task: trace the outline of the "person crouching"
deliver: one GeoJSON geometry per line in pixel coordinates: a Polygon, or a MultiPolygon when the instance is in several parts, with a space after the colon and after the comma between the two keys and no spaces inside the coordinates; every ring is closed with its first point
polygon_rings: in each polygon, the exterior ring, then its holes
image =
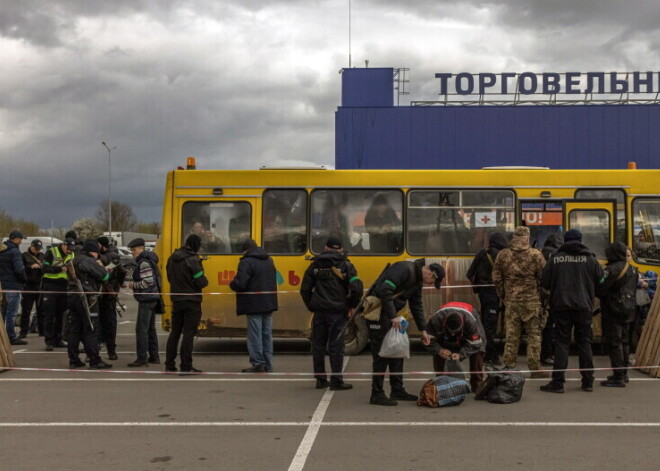
{"type": "Polygon", "coordinates": [[[442,306],[432,318],[427,322],[427,329],[430,336],[435,337],[427,348],[434,353],[433,358],[433,364],[434,370],[439,377],[445,370],[446,360],[453,360],[460,361],[469,358],[471,388],[474,393],[483,380],[483,373],[485,350],[483,328],[471,304],[456,302],[451,302],[442,306]]]}

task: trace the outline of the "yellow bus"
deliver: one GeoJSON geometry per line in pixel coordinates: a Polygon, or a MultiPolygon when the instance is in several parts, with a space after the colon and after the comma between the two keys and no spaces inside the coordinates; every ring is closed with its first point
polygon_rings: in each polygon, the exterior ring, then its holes
{"type": "MultiPolygon", "coordinates": [[[[531,243],[541,249],[546,236],[573,228],[583,231],[585,244],[603,261],[606,244],[618,239],[633,248],[635,264],[643,271],[658,269],[660,254],[655,238],[660,236],[660,170],[636,170],[633,163],[623,170],[554,170],[543,168],[486,168],[479,170],[334,170],[297,168],[249,170],[195,170],[194,159],[189,159],[190,166],[167,173],[163,208],[162,235],[157,248],[163,273],[167,257],[193,232],[201,234],[205,270],[210,282],[206,292],[219,294],[205,296],[199,335],[211,337],[245,336],[246,318],[236,316],[234,295],[229,288],[239,262],[241,242],[251,236],[273,256],[277,270],[280,309],[274,316],[273,328],[275,337],[306,337],[310,334],[311,317],[298,294],[299,284],[312,256],[321,252],[325,241],[330,234],[341,239],[366,286],[370,285],[388,262],[426,258],[428,263],[439,262],[447,269],[446,287],[424,291],[425,311],[430,315],[444,302],[455,300],[479,304],[465,276],[474,254],[485,245],[492,231],[511,232],[515,226],[524,223],[531,228],[531,243]]],[[[347,336],[347,353],[362,351],[367,342],[366,325],[359,323],[347,336]]],[[[162,322],[166,331],[170,328],[169,306],[162,322]]],[[[167,279],[163,280],[165,292],[169,290],[167,279]]]]}

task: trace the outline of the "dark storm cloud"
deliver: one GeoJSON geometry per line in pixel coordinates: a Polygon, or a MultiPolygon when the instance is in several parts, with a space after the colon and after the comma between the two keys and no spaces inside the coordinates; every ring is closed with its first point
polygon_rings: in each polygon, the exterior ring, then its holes
{"type": "MultiPolygon", "coordinates": [[[[165,172],[185,163],[188,154],[198,157],[198,168],[258,168],[263,165],[332,165],[334,160],[334,112],[340,102],[341,76],[336,72],[347,65],[348,0],[230,1],[202,0],[24,1],[0,0],[0,59],[5,67],[0,79],[0,207],[14,215],[35,220],[44,226],[67,225],[79,217],[92,216],[99,203],[107,197],[108,156],[101,140],[118,147],[112,153],[112,198],[131,205],[143,220],[159,220],[165,172]]],[[[353,0],[353,66],[362,66],[368,58],[372,67],[411,67],[410,99],[433,99],[438,95],[434,72],[482,71],[657,70],[660,36],[656,25],[657,9],[652,2],[578,1],[455,1],[353,0]]]]}

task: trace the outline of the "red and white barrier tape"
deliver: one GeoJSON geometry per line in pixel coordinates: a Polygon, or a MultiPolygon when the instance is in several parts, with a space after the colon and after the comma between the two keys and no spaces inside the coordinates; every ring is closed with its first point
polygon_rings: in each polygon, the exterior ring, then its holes
{"type": "MultiPolygon", "coordinates": [[[[465,371],[461,372],[451,371],[438,372],[432,371],[415,371],[396,373],[385,372],[381,373],[369,372],[342,372],[343,376],[353,377],[368,376],[421,376],[444,375],[500,373],[508,374],[519,373],[546,373],[550,374],[554,372],[589,372],[612,371],[612,367],[596,367],[594,368],[571,368],[556,370],[551,369],[529,370],[495,370],[465,371]]],[[[163,375],[176,375],[182,372],[175,372],[139,370],[119,370],[109,369],[105,370],[83,369],[34,368],[20,367],[0,367],[0,370],[19,371],[87,373],[125,374],[132,375],[138,374],[163,375]]],[[[319,374],[311,372],[272,372],[256,373],[228,372],[211,372],[189,373],[191,375],[222,376],[236,376],[253,377],[257,376],[268,377],[313,377],[319,374]]],[[[634,366],[618,368],[616,369],[627,370],[658,369],[660,365],[653,366],[634,366]]]]}
{"type": "MultiPolygon", "coordinates": [[[[238,293],[234,292],[213,292],[191,293],[176,293],[166,292],[144,293],[136,293],[132,292],[124,293],[118,293],[127,295],[140,294],[148,294],[174,296],[197,296],[201,295],[205,296],[212,295],[234,295],[238,294],[245,295],[283,294],[300,294],[299,290],[270,291],[248,292],[242,292],[238,293]]],[[[99,294],[96,292],[60,291],[51,291],[39,290],[35,291],[19,290],[4,290],[0,289],[0,293],[38,294],[99,294]]],[[[470,285],[455,285],[451,286],[442,286],[438,289],[474,288],[476,286],[470,285]]],[[[437,290],[433,287],[424,287],[423,290],[437,290]]],[[[478,285],[478,287],[492,287],[495,285],[478,285]]],[[[101,292],[100,294],[113,294],[111,293],[101,292]]]]}

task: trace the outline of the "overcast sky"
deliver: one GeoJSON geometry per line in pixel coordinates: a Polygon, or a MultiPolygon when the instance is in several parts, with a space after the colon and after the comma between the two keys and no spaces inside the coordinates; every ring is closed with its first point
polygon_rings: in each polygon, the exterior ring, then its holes
{"type": "MultiPolygon", "coordinates": [[[[108,155],[101,141],[117,147],[112,154],[112,198],[132,206],[143,221],[159,220],[165,172],[184,163],[186,155],[198,156],[198,168],[258,168],[263,165],[334,165],[334,113],[340,101],[340,69],[348,66],[348,0],[235,0],[156,0],[68,1],[0,0],[0,209],[46,226],[67,226],[77,218],[91,215],[108,190],[108,155]]],[[[362,66],[367,58],[371,67],[410,67],[410,100],[437,99],[436,72],[612,71],[659,70],[660,32],[660,4],[654,1],[593,0],[531,1],[352,0],[352,66],[362,66]]]]}

